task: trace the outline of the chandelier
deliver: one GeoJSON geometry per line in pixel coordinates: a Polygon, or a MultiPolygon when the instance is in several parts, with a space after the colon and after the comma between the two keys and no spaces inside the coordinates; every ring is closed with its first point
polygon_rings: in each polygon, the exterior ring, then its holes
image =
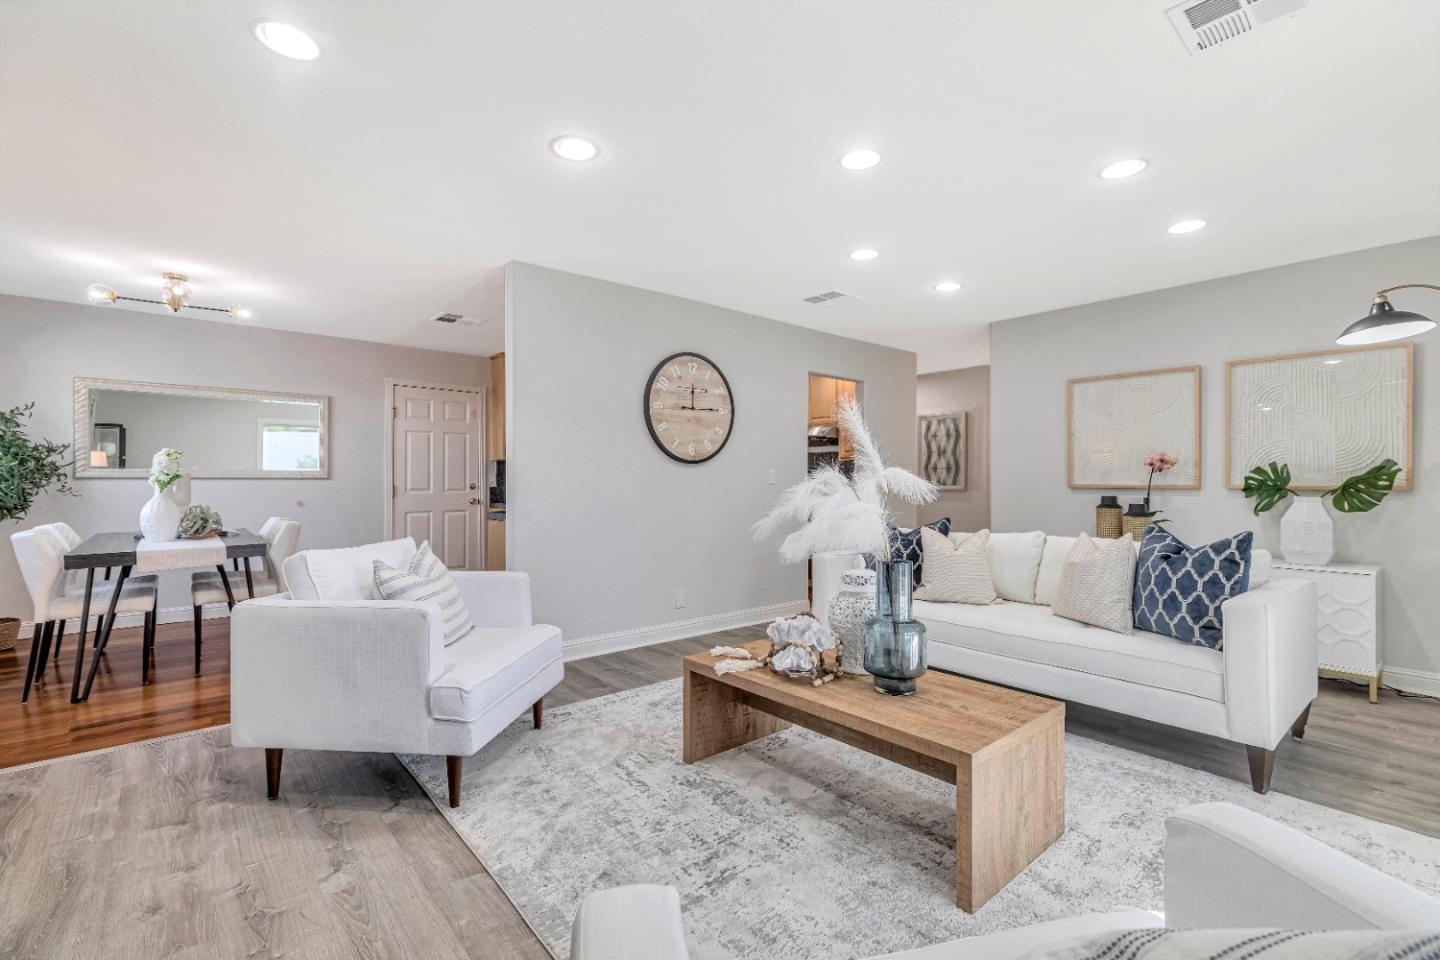
{"type": "Polygon", "coordinates": [[[187,275],[168,272],[162,275],[162,298],[156,299],[122,296],[110,287],[102,283],[91,284],[86,291],[91,303],[97,305],[111,305],[118,301],[136,302],[163,305],[174,314],[184,309],[221,312],[237,320],[248,320],[251,315],[249,310],[238,305],[223,308],[197,305],[188,302],[191,292],[187,275]]]}

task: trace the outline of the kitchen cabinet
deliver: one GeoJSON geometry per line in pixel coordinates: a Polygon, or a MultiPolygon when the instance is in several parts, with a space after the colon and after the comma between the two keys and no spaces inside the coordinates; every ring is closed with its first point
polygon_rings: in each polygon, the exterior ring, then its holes
{"type": "Polygon", "coordinates": [[[486,542],[485,547],[485,569],[491,571],[506,570],[506,521],[487,518],[485,525],[486,542]]]}

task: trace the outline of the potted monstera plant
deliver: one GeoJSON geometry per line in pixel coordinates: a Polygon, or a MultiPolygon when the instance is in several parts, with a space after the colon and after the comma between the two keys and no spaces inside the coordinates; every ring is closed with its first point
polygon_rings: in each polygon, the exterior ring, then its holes
{"type": "MultiPolygon", "coordinates": [[[[0,410],[0,521],[20,520],[27,514],[36,498],[47,490],[73,494],[67,471],[71,463],[63,457],[69,445],[30,439],[26,434],[24,421],[30,418],[34,406],[32,402],[6,410],[0,410]]],[[[21,620],[13,617],[0,617],[0,650],[13,649],[21,620]]]]}
{"type": "Polygon", "coordinates": [[[1343,513],[1364,513],[1377,507],[1391,491],[1401,470],[1396,461],[1387,458],[1360,474],[1351,477],[1317,496],[1303,496],[1291,486],[1292,477],[1289,465],[1272,462],[1266,467],[1256,467],[1243,480],[1244,497],[1254,499],[1253,513],[1257,516],[1271,509],[1290,496],[1295,496],[1295,502],[1287,511],[1281,522],[1281,551],[1288,562],[1325,566],[1333,556],[1333,523],[1322,503],[1327,497],[1336,510],[1343,513]]]}

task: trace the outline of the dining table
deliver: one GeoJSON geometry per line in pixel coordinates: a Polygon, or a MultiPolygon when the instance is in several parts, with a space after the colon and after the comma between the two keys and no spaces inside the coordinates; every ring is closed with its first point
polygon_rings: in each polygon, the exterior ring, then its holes
{"type": "MultiPolygon", "coordinates": [[[[125,583],[137,562],[137,554],[142,538],[138,532],[111,532],[92,535],[65,554],[63,566],[66,571],[85,570],[86,574],[79,636],[76,645],[76,658],[70,699],[73,704],[88,700],[100,660],[107,644],[116,619],[116,607],[125,583]],[[115,585],[109,596],[108,607],[97,626],[94,641],[94,656],[81,693],[81,677],[86,653],[85,632],[89,617],[96,573],[99,568],[106,568],[106,580],[114,567],[119,570],[115,585]]],[[[254,597],[254,585],[251,563],[252,558],[265,556],[268,544],[265,538],[245,529],[235,529],[221,533],[226,560],[242,566],[248,595],[254,597]]],[[[216,564],[230,607],[237,601],[224,563],[216,564]]]]}

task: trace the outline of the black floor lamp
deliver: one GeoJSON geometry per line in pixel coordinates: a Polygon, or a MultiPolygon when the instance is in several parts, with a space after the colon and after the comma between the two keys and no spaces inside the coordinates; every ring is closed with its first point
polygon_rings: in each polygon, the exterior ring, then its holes
{"type": "Polygon", "coordinates": [[[1417,313],[1396,310],[1388,299],[1388,293],[1397,290],[1411,288],[1423,288],[1440,291],[1440,285],[1417,283],[1395,285],[1377,292],[1368,315],[1347,327],[1336,340],[1337,344],[1348,346],[1373,344],[1415,337],[1437,327],[1436,321],[1417,313]]]}

